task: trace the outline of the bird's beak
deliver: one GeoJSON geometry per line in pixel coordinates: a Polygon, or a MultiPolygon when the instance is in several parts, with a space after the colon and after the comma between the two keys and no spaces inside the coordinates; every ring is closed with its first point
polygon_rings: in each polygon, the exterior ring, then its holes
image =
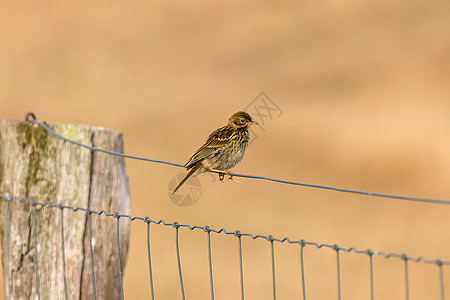
{"type": "Polygon", "coordinates": [[[249,123],[248,121],[248,124],[253,125],[258,125],[260,124],[254,121],[250,121],[249,123]]]}

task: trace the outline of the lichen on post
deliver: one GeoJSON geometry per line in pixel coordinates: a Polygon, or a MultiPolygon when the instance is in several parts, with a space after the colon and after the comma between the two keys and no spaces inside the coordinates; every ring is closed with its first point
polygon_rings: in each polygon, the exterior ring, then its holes
{"type": "MultiPolygon", "coordinates": [[[[126,215],[130,213],[129,185],[123,158],[89,150],[64,141],[54,136],[38,125],[23,121],[0,121],[0,192],[40,201],[77,207],[88,207],[96,211],[119,212],[126,215]]],[[[44,207],[10,200],[7,213],[8,219],[7,229],[8,251],[2,251],[3,273],[5,292],[11,291],[11,298],[35,299],[38,291],[42,299],[65,299],[64,275],[62,256],[61,221],[61,212],[64,219],[64,246],[68,299],[93,299],[88,213],[81,211],[44,207]],[[5,262],[9,261],[9,274],[6,274],[5,262]],[[33,233],[36,228],[36,247],[33,233]],[[34,220],[34,209],[36,209],[36,220],[34,220]],[[35,274],[39,275],[39,286],[35,274]],[[39,263],[34,262],[36,256],[39,263]]],[[[120,287],[116,241],[116,218],[93,214],[91,216],[96,294],[98,299],[120,299],[120,287]]],[[[85,144],[123,153],[123,138],[121,133],[105,128],[82,125],[50,124],[51,128],[59,134],[85,144]]],[[[124,218],[120,220],[121,263],[122,269],[125,265],[129,244],[130,222],[124,218]]],[[[0,203],[0,221],[2,250],[5,250],[4,220],[6,200],[0,203]]]]}

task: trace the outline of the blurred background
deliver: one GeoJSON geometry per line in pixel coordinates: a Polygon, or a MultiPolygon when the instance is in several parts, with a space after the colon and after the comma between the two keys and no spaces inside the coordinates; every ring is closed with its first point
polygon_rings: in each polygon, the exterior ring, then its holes
{"type": "MultiPolygon", "coordinates": [[[[52,123],[80,123],[116,129],[124,133],[125,153],[184,164],[213,130],[226,124],[230,115],[250,105],[263,90],[279,109],[271,118],[266,118],[264,128],[255,128],[253,140],[242,163],[234,168],[234,172],[350,188],[423,197],[450,199],[449,177],[450,173],[450,5],[446,0],[380,1],[307,1],[245,3],[238,1],[177,3],[170,1],[102,1],[3,3],[0,10],[0,119],[23,119],[28,111],[34,111],[39,119],[52,123]]],[[[199,176],[203,193],[195,205],[180,208],[170,201],[167,191],[170,180],[184,169],[165,165],[127,160],[133,215],[210,227],[325,243],[450,260],[450,206],[354,195],[243,178],[221,184],[208,175],[199,176]]],[[[182,228],[179,233],[186,299],[209,299],[206,235],[203,231],[182,228]]],[[[152,253],[156,299],[180,299],[174,228],[152,225],[152,253]]],[[[246,299],[272,299],[270,242],[242,237],[246,299]]],[[[240,295],[237,237],[211,234],[216,299],[238,299],[240,295]]],[[[306,247],[304,255],[307,299],[335,299],[337,291],[335,251],[306,247]]],[[[129,255],[125,273],[125,295],[127,299],[150,298],[145,222],[133,222],[129,255]]],[[[275,243],[277,294],[280,299],[301,298],[299,246],[275,243]]],[[[367,255],[341,253],[341,286],[343,299],[370,299],[369,262],[367,255]]],[[[376,299],[404,299],[403,260],[374,257],[374,290],[376,299]]],[[[439,275],[437,266],[420,263],[409,263],[410,299],[439,299],[439,275]]],[[[450,272],[444,267],[445,295],[450,298],[450,272]]]]}

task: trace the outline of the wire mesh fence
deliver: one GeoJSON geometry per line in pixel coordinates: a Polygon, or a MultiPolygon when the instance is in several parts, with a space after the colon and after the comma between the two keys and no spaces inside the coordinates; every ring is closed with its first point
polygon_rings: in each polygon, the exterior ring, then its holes
{"type": "MultiPolygon", "coordinates": [[[[146,236],[151,299],[155,299],[153,271],[152,266],[150,224],[175,228],[176,261],[178,270],[179,286],[182,300],[186,298],[183,277],[182,263],[180,253],[179,229],[184,228],[191,230],[201,230],[206,234],[209,272],[210,291],[211,299],[215,299],[213,263],[211,247],[211,233],[221,235],[230,235],[237,238],[237,249],[239,260],[239,278],[241,299],[245,298],[244,289],[245,281],[243,269],[243,255],[242,238],[259,239],[265,240],[270,243],[273,299],[277,299],[276,260],[274,248],[274,243],[288,243],[298,247],[300,262],[299,272],[301,276],[301,283],[300,288],[303,299],[307,299],[307,287],[305,278],[309,275],[305,273],[304,264],[305,260],[304,247],[313,247],[317,249],[326,248],[333,250],[336,256],[335,264],[337,283],[337,294],[334,298],[341,299],[341,276],[340,253],[344,252],[364,255],[369,260],[370,299],[374,299],[373,256],[380,256],[387,259],[392,258],[402,260],[404,265],[404,276],[405,298],[409,300],[409,274],[408,267],[410,263],[424,262],[423,263],[436,266],[439,280],[439,287],[440,299],[444,299],[444,282],[443,267],[450,265],[450,261],[435,259],[428,259],[424,257],[413,257],[405,254],[389,253],[369,249],[361,250],[354,247],[347,248],[334,244],[322,244],[301,239],[295,240],[288,237],[278,238],[274,236],[240,232],[239,230],[229,231],[224,228],[216,229],[205,226],[183,224],[176,222],[167,222],[161,219],[157,220],[145,217],[126,215],[119,212],[96,211],[89,208],[42,202],[7,194],[0,194],[5,206],[4,221],[4,230],[7,234],[8,218],[8,206],[11,200],[24,205],[28,204],[32,205],[34,226],[33,241],[36,249],[46,250],[37,246],[37,231],[39,227],[36,223],[36,207],[46,207],[50,209],[59,209],[61,220],[61,232],[62,238],[61,248],[64,277],[65,295],[68,300],[67,281],[65,259],[64,230],[64,218],[63,210],[87,214],[89,221],[93,213],[100,216],[116,218],[116,242],[119,261],[117,274],[120,278],[122,299],[124,299],[122,268],[120,264],[120,254],[119,223],[122,218],[126,218],[132,221],[144,222],[148,228],[146,236]]],[[[94,267],[95,259],[92,249],[92,222],[89,222],[91,257],[91,266],[92,286],[95,298],[96,293],[94,267]]],[[[40,278],[38,257],[35,252],[36,287],[37,293],[39,295],[40,278]]],[[[8,237],[5,233],[4,249],[6,260],[5,268],[9,268],[8,237]]],[[[9,300],[11,279],[7,277],[6,282],[6,293],[9,300]]]]}
{"type": "MultiPolygon", "coordinates": [[[[270,257],[269,262],[271,269],[271,299],[277,299],[277,288],[280,283],[276,265],[278,260],[275,251],[275,244],[287,244],[297,248],[299,261],[297,270],[300,280],[298,288],[301,299],[308,299],[308,274],[305,270],[305,262],[308,258],[303,249],[307,248],[332,250],[335,256],[333,265],[336,277],[336,295],[330,295],[330,299],[342,299],[342,293],[342,253],[351,253],[367,258],[367,274],[370,299],[375,299],[374,257],[399,260],[403,265],[402,277],[405,299],[410,299],[410,264],[421,262],[436,269],[436,279],[439,290],[440,299],[445,299],[444,267],[450,265],[450,261],[438,259],[431,259],[421,256],[417,257],[399,253],[389,253],[368,249],[358,249],[354,247],[345,247],[335,244],[326,244],[302,239],[282,238],[266,235],[242,232],[238,230],[216,229],[206,226],[184,224],[174,221],[156,220],[146,216],[133,216],[119,212],[108,212],[104,210],[97,211],[87,207],[76,207],[58,203],[58,198],[51,202],[43,202],[5,193],[0,196],[4,206],[4,251],[5,258],[4,265],[6,277],[5,291],[7,298],[11,300],[11,282],[9,266],[8,215],[8,207],[12,201],[21,205],[30,205],[32,212],[33,232],[31,236],[35,249],[45,250],[45,245],[38,245],[38,230],[43,230],[37,222],[39,212],[36,207],[59,210],[60,214],[61,234],[61,261],[63,272],[65,295],[65,299],[69,299],[67,276],[64,215],[64,210],[73,213],[83,213],[87,215],[90,245],[90,267],[93,296],[96,300],[95,264],[96,258],[93,251],[92,224],[92,215],[115,219],[116,233],[115,241],[119,262],[116,276],[120,277],[121,293],[121,299],[125,298],[123,278],[123,267],[120,263],[121,252],[120,223],[125,219],[134,222],[143,222],[146,227],[146,237],[148,270],[149,292],[151,299],[155,299],[155,268],[152,262],[152,248],[151,225],[166,228],[172,228],[175,232],[175,255],[173,259],[176,263],[180,295],[181,299],[186,299],[184,274],[182,266],[182,247],[180,247],[180,231],[185,230],[203,232],[207,241],[206,246],[209,286],[204,288],[209,290],[210,299],[217,298],[215,286],[214,258],[211,235],[216,235],[220,238],[224,236],[230,236],[236,239],[236,248],[239,270],[239,292],[241,300],[246,298],[245,292],[246,280],[244,269],[244,252],[243,241],[264,240],[270,248],[270,257]]],[[[239,174],[233,176],[260,179],[284,183],[358,194],[376,196],[394,199],[417,201],[428,203],[450,204],[449,200],[434,199],[396,195],[348,189],[283,180],[264,176],[258,176],[239,174]]],[[[57,134],[46,124],[32,118],[27,118],[30,122],[40,125],[56,137],[81,147],[94,151],[99,151],[112,155],[182,167],[180,164],[159,160],[128,155],[94,147],[77,142],[57,134]]],[[[37,250],[34,255],[36,291],[40,300],[40,293],[41,277],[37,250]]]]}

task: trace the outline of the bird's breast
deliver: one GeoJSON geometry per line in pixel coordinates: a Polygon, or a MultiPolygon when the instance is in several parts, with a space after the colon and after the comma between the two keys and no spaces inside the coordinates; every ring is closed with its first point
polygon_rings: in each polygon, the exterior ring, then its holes
{"type": "Polygon", "coordinates": [[[225,147],[219,149],[214,153],[203,161],[203,165],[210,169],[214,169],[224,171],[230,170],[232,168],[242,160],[245,153],[245,150],[248,143],[244,143],[231,143],[225,147]]]}

